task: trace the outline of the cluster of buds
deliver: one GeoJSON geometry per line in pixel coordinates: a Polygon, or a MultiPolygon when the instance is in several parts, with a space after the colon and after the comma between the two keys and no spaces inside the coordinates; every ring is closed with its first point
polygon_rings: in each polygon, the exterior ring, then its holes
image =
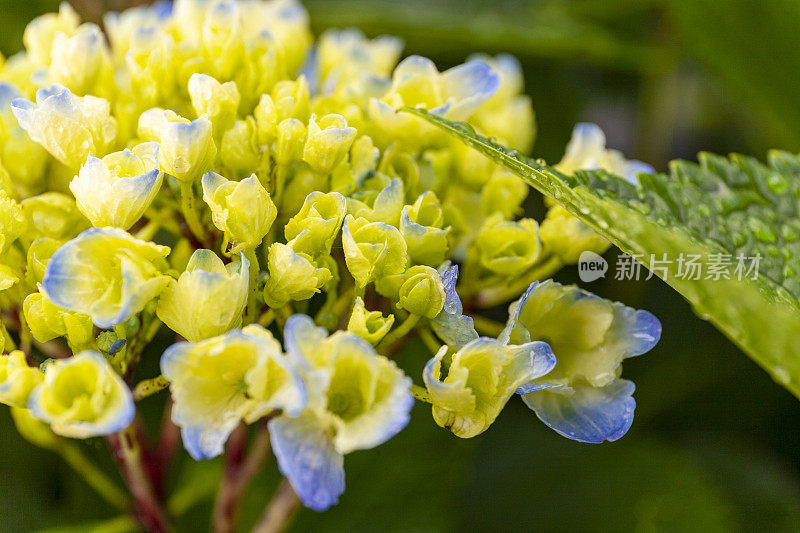
{"type": "MultiPolygon", "coordinates": [[[[178,0],[106,15],[105,33],[92,23],[82,24],[68,5],[31,23],[25,32],[26,51],[7,59],[0,69],[0,353],[0,401],[19,409],[18,424],[41,424],[59,438],[115,437],[137,422],[136,401],[168,386],[172,401],[171,421],[180,428],[185,448],[197,461],[222,454],[230,434],[243,424],[265,423],[280,468],[305,506],[324,511],[344,492],[344,455],[383,444],[405,427],[415,399],[431,404],[434,423],[465,439],[483,433],[516,394],[551,428],[569,438],[587,442],[614,441],[626,432],[634,416],[633,383],[620,378],[622,359],[647,352],[660,338],[660,324],[653,316],[546,279],[585,249],[603,250],[609,244],[554,205],[542,223],[519,217],[528,189],[520,179],[412,115],[397,112],[402,106],[423,107],[450,119],[468,121],[481,132],[525,153],[532,148],[534,123],[519,64],[509,56],[479,56],[441,73],[429,59],[413,56],[400,61],[401,41],[386,36],[371,40],[356,30],[326,32],[314,44],[305,11],[291,0],[178,0]],[[422,376],[406,376],[401,344],[413,335],[421,335],[432,354],[422,376]],[[160,354],[161,376],[140,376],[138,364],[155,336],[172,330],[173,344],[160,354]],[[470,313],[511,302],[508,323],[494,328],[470,313]]],[[[607,149],[599,128],[579,125],[560,168],[564,171],[602,167],[628,178],[648,168],[607,149]]]]}

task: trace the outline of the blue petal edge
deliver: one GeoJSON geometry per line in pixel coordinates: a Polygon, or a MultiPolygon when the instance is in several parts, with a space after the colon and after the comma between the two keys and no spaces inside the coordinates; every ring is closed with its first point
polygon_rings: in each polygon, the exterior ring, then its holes
{"type": "Polygon", "coordinates": [[[635,402],[632,396],[635,388],[634,382],[618,379],[604,387],[596,388],[586,384],[575,385],[573,394],[569,395],[543,390],[528,393],[523,396],[524,401],[544,423],[563,436],[578,441],[588,443],[601,443],[605,441],[614,441],[620,438],[628,431],[634,418],[635,402]]]}
{"type": "Polygon", "coordinates": [[[289,480],[293,488],[304,505],[315,511],[323,511],[336,504],[345,487],[345,477],[343,465],[344,457],[335,450],[330,436],[326,430],[318,424],[313,416],[305,416],[297,418],[279,417],[269,423],[271,442],[281,473],[289,480]]]}

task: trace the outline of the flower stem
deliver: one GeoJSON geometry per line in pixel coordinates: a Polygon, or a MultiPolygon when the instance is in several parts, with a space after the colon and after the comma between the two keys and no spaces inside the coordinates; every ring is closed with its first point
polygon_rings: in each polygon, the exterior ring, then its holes
{"type": "Polygon", "coordinates": [[[111,505],[121,510],[129,509],[130,502],[121,489],[112,481],[93,463],[86,457],[78,446],[72,442],[65,441],[62,445],[54,448],[70,467],[82,476],[85,481],[101,496],[111,505]]]}
{"type": "Polygon", "coordinates": [[[292,316],[293,312],[292,303],[288,303],[280,308],[275,309],[275,315],[279,328],[282,330],[284,326],[288,319],[292,316]]]}
{"type": "Polygon", "coordinates": [[[203,226],[197,209],[193,186],[192,182],[186,182],[180,181],[181,201],[181,209],[185,220],[190,230],[197,240],[204,244],[208,242],[208,235],[203,226]]]}
{"type": "Polygon", "coordinates": [[[526,272],[520,279],[505,286],[486,289],[481,290],[478,294],[475,302],[477,307],[482,308],[490,308],[507,302],[520,296],[534,281],[538,281],[550,277],[563,267],[563,264],[558,257],[552,256],[539,265],[526,272]]]}
{"type": "Polygon", "coordinates": [[[168,387],[170,383],[163,375],[158,375],[160,376],[139,382],[134,388],[133,395],[135,401],[139,401],[168,387]]]}
{"type": "Polygon", "coordinates": [[[142,240],[148,241],[152,240],[161,227],[161,222],[155,219],[147,222],[141,229],[136,232],[135,237],[142,240]]]}
{"type": "Polygon", "coordinates": [[[249,290],[245,315],[244,321],[244,325],[250,324],[256,321],[258,311],[257,306],[258,280],[258,276],[260,268],[257,256],[254,249],[250,248],[243,251],[249,262],[249,290]]]}
{"type": "Polygon", "coordinates": [[[164,508],[156,494],[142,458],[142,452],[140,442],[135,429],[134,423],[125,430],[109,436],[109,441],[114,451],[115,458],[119,463],[135,502],[135,510],[136,516],[143,529],[152,533],[164,533],[171,530],[164,508]]]}
{"type": "Polygon", "coordinates": [[[275,319],[275,313],[273,309],[269,309],[260,315],[258,322],[262,327],[269,327],[275,319]]]}
{"type": "Polygon", "coordinates": [[[382,341],[377,345],[376,349],[380,351],[389,347],[398,340],[405,336],[414,328],[421,318],[421,315],[410,314],[400,325],[384,337],[382,341]]]}
{"type": "Polygon", "coordinates": [[[427,328],[419,328],[419,334],[420,338],[426,346],[431,353],[435,355],[438,352],[442,345],[434,335],[430,328],[426,327],[427,328]]]}
{"type": "Polygon", "coordinates": [[[418,400],[427,403],[432,403],[432,400],[429,393],[428,393],[427,389],[419,385],[412,384],[410,390],[413,396],[418,400]]]}
{"type": "Polygon", "coordinates": [[[281,533],[287,528],[300,504],[299,499],[287,479],[284,478],[252,532],[255,533],[281,533]]]}
{"type": "Polygon", "coordinates": [[[225,458],[225,467],[215,503],[213,518],[213,528],[216,533],[231,533],[236,532],[242,498],[248,486],[263,466],[270,452],[269,435],[265,419],[259,426],[254,440],[248,453],[244,454],[247,438],[247,431],[246,426],[240,425],[229,438],[225,458]]]}

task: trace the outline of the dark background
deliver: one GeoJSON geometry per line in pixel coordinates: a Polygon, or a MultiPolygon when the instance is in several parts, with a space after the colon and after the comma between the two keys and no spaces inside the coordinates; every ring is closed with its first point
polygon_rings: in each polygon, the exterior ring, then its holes
{"type": "MultiPolygon", "coordinates": [[[[654,312],[662,321],[664,336],[654,351],[625,363],[625,376],[637,383],[637,415],[629,434],[615,444],[585,445],[561,438],[541,424],[521,402],[514,398],[490,430],[476,439],[460,440],[435,425],[425,407],[417,405],[410,427],[383,447],[347,456],[347,490],[339,506],[322,515],[302,510],[294,524],[294,531],[703,531],[800,530],[800,404],[710,325],[694,315],[685,300],[658,280],[618,282],[609,279],[591,283],[587,288],[603,296],[654,312]]],[[[307,0],[313,28],[357,26],[372,36],[388,32],[406,39],[405,54],[421,53],[445,69],[475,52],[510,52],[521,60],[537,117],[539,135],[532,154],[554,162],[560,158],[575,121],[595,121],[606,131],[610,145],[663,171],[671,158],[694,158],[699,150],[748,153],[763,159],[768,148],[800,151],[800,3],[787,0],[581,0],[561,1],[307,0]]],[[[54,454],[34,448],[17,437],[5,407],[0,412],[0,531],[26,531],[115,516],[54,454]]],[[[184,531],[204,531],[219,464],[184,461],[174,480],[187,509],[179,524],[184,531]]],[[[57,8],[56,1],[0,0],[0,49],[6,54],[19,50],[24,24],[36,14],[57,8]]],[[[245,501],[244,526],[252,524],[274,489],[277,475],[274,463],[255,481],[245,501]]],[[[421,345],[413,344],[400,356],[420,369],[429,355],[421,345]]],[[[90,19],[103,11],[104,2],[87,0],[74,3],[90,19]]],[[[85,442],[85,447],[106,462],[107,450],[102,439],[85,442]]],[[[144,402],[151,420],[157,422],[161,398],[144,402]]],[[[557,278],[576,283],[574,268],[566,268],[557,278]]],[[[154,376],[157,352],[150,356],[154,376]]],[[[613,265],[617,252],[606,255],[613,265]]]]}

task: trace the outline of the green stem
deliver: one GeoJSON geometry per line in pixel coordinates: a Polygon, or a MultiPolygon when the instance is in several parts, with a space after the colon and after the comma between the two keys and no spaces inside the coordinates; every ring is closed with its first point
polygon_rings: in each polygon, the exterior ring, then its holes
{"type": "Polygon", "coordinates": [[[274,199],[275,204],[279,206],[281,205],[282,196],[285,186],[288,175],[288,165],[278,165],[276,172],[274,199]]]}
{"type": "Polygon", "coordinates": [[[150,321],[145,332],[143,344],[148,345],[156,335],[160,329],[162,324],[161,320],[154,316],[153,316],[150,321]]]}
{"type": "Polygon", "coordinates": [[[135,237],[142,240],[148,241],[152,240],[155,235],[161,227],[161,221],[153,219],[149,221],[146,225],[136,232],[135,237]]]}
{"type": "MultiPolygon", "coordinates": [[[[341,294],[333,305],[332,310],[335,314],[340,315],[346,312],[348,308],[352,308],[356,297],[355,292],[355,287],[350,287],[341,294]]],[[[363,291],[362,294],[363,297],[363,291]]]]}
{"type": "Polygon", "coordinates": [[[171,383],[162,375],[157,376],[157,377],[139,382],[134,388],[133,395],[135,401],[139,401],[168,387],[171,383]]]}
{"type": "Polygon", "coordinates": [[[433,403],[429,393],[426,388],[412,383],[410,391],[416,400],[428,403],[433,403]]]}
{"type": "Polygon", "coordinates": [[[190,230],[199,241],[204,244],[208,242],[208,235],[203,226],[200,217],[196,204],[196,200],[192,183],[180,181],[181,203],[181,209],[184,217],[190,230]]]}
{"type": "Polygon", "coordinates": [[[377,345],[376,349],[380,351],[389,347],[394,343],[409,333],[418,323],[421,317],[420,315],[410,314],[400,325],[385,336],[381,342],[377,345]]]}
{"type": "Polygon", "coordinates": [[[536,267],[534,267],[523,275],[520,279],[506,286],[481,290],[478,294],[475,303],[478,308],[490,308],[507,302],[520,296],[528,287],[532,283],[550,277],[563,267],[563,264],[557,256],[552,256],[536,267]]]}
{"type": "Polygon", "coordinates": [[[257,256],[254,249],[250,248],[243,251],[249,262],[249,290],[246,311],[244,321],[244,325],[250,324],[256,321],[258,309],[257,306],[258,280],[258,276],[260,268],[257,256]]]}
{"type": "Polygon", "coordinates": [[[352,296],[353,305],[354,303],[356,298],[359,298],[364,299],[365,294],[366,286],[360,286],[356,285],[354,288],[352,296]]]}
{"type": "Polygon", "coordinates": [[[66,441],[55,449],[73,470],[80,474],[87,483],[101,496],[111,505],[121,510],[124,510],[129,507],[130,502],[121,489],[112,481],[93,463],[86,457],[77,445],[71,442],[66,441]]]}
{"type": "Polygon", "coordinates": [[[268,327],[275,319],[275,313],[273,309],[269,309],[260,315],[258,322],[262,327],[268,327]]]}
{"type": "Polygon", "coordinates": [[[278,323],[280,329],[282,330],[285,324],[288,319],[293,313],[293,311],[291,303],[287,303],[287,304],[279,308],[275,309],[275,316],[278,323]]]}
{"type": "Polygon", "coordinates": [[[419,334],[420,338],[426,346],[431,353],[435,355],[439,350],[442,346],[429,327],[419,328],[419,334]]]}

